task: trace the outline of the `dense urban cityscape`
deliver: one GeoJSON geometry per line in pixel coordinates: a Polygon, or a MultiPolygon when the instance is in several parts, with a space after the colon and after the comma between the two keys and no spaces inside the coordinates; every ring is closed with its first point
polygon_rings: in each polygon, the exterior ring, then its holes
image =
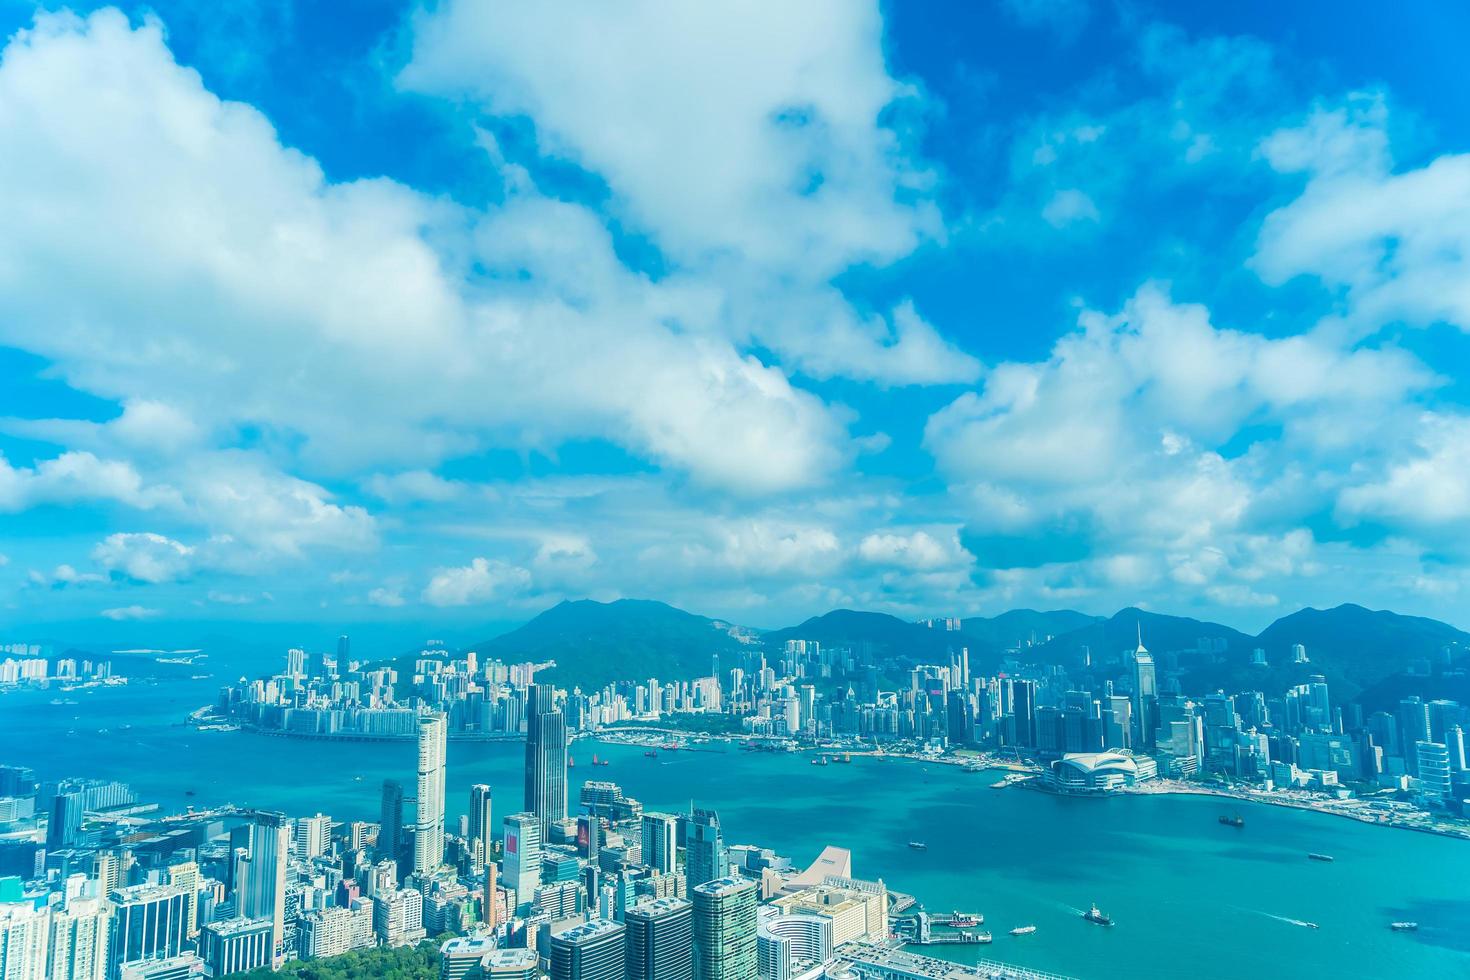
{"type": "Polygon", "coordinates": [[[0,980],[1168,980],[1470,978],[1470,85],[1464,82],[1470,3],[786,0],[10,0],[0,3],[0,980]]]}
{"type": "MultiPolygon", "coordinates": [[[[1470,788],[1460,703],[1405,697],[1393,713],[1336,704],[1320,675],[1282,691],[1184,696],[1165,657],[1162,673],[1138,626],[1136,647],[1097,657],[1086,648],[1076,669],[1028,664],[1015,649],[993,676],[972,675],[967,647],[948,644],[944,663],[910,665],[892,688],[893,663],[866,650],[792,638],[770,651],[755,643],[733,663],[712,656],[709,675],[679,680],[627,679],[588,692],[537,681],[556,663],[505,663],[435,646],[405,660],[412,671],[354,660],[346,635],[330,653],[290,650],[280,673],[227,686],[187,720],[199,730],[226,733],[244,728],[289,739],[416,744],[416,769],[382,783],[377,818],[228,807],[164,815],[121,782],[0,766],[0,975],[9,980],[159,980],[277,970],[290,963],[431,945],[442,980],[550,976],[555,980],[793,980],[820,976],[886,980],[1047,975],[983,956],[972,967],[924,957],[903,947],[992,944],[982,911],[935,912],[879,875],[855,877],[853,853],[837,845],[802,860],[731,842],[717,812],[692,800],[687,812],[651,812],[612,779],[573,777],[607,763],[577,751],[582,737],[641,745],[647,758],[724,743],[749,752],[797,752],[819,768],[877,755],[1006,772],[995,788],[1097,796],[1134,792],[1201,792],[1310,808],[1379,823],[1470,837],[1463,810],[1470,788]],[[457,745],[480,739],[524,739],[524,786],[446,785],[446,761],[457,745]],[[468,804],[456,825],[445,820],[451,792],[468,804]]],[[[1095,905],[1078,922],[1110,926],[1113,920],[1095,905]]],[[[1466,652],[1445,647],[1441,666],[1456,670],[1466,652]]],[[[1290,660],[1310,671],[1310,651],[1296,643],[1290,660]]],[[[922,625],[959,638],[959,620],[922,625]]],[[[66,685],[80,673],[69,661],[52,680],[66,685]]],[[[32,656],[19,670],[32,681],[45,675],[32,656]]],[[[1222,810],[1221,824],[1244,825],[1237,811],[1222,810]]],[[[0,669],[16,685],[14,659],[0,669]]],[[[1006,938],[1036,931],[1018,923],[1006,938]]]]}

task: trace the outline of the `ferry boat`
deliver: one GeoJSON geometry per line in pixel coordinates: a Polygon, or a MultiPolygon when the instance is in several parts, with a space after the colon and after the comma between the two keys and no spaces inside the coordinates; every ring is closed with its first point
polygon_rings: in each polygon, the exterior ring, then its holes
{"type": "Polygon", "coordinates": [[[913,841],[908,842],[908,848],[921,851],[927,850],[927,844],[923,842],[913,841]]]}
{"type": "Polygon", "coordinates": [[[1017,927],[1009,931],[1012,936],[1017,936],[1028,935],[1036,932],[1037,928],[1035,925],[1027,925],[1025,926],[1017,927]]]}
{"type": "Polygon", "coordinates": [[[1334,861],[1334,856],[1315,852],[1308,854],[1309,859],[1322,862],[1330,862],[1334,861]]]}
{"type": "Polygon", "coordinates": [[[1398,932],[1417,931],[1420,925],[1415,921],[1397,921],[1390,924],[1391,930],[1398,932]]]}
{"type": "Polygon", "coordinates": [[[1237,814],[1233,815],[1221,815],[1218,819],[1219,823],[1238,828],[1242,828],[1245,822],[1242,816],[1237,814]]]}
{"type": "Polygon", "coordinates": [[[1097,905],[1093,902],[1088,911],[1082,913],[1082,918],[1087,921],[1104,926],[1110,926],[1114,923],[1111,917],[1101,912],[1097,905]]]}

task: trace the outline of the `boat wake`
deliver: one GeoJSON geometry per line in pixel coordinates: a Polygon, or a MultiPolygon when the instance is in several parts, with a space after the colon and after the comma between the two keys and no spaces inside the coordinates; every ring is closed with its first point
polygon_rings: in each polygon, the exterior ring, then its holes
{"type": "Polygon", "coordinates": [[[1281,922],[1303,928],[1316,929],[1318,928],[1317,924],[1304,920],[1279,915],[1262,910],[1254,909],[1247,909],[1236,907],[1241,911],[1263,916],[1281,922]]]}

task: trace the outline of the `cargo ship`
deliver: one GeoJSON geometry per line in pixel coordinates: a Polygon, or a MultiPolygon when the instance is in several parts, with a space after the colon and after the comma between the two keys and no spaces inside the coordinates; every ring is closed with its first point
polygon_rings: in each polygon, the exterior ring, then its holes
{"type": "Polygon", "coordinates": [[[1237,814],[1233,815],[1221,815],[1218,819],[1221,824],[1238,828],[1242,828],[1245,822],[1242,816],[1237,814]]]}

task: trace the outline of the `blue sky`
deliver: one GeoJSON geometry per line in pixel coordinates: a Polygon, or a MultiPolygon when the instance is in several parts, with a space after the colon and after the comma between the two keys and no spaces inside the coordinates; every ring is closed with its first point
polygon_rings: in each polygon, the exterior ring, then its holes
{"type": "Polygon", "coordinates": [[[1470,348],[1470,96],[1455,66],[1470,14],[1453,6],[1340,3],[1189,5],[1036,0],[965,4],[352,4],[281,2],[48,8],[0,2],[0,531],[0,626],[5,634],[142,635],[171,628],[261,630],[302,623],[471,635],[570,597],[648,596],[762,627],[845,605],[915,616],[1063,606],[1105,613],[1133,603],[1255,627],[1300,606],[1354,601],[1462,622],[1470,512],[1470,422],[1464,369],[1470,348]]]}

